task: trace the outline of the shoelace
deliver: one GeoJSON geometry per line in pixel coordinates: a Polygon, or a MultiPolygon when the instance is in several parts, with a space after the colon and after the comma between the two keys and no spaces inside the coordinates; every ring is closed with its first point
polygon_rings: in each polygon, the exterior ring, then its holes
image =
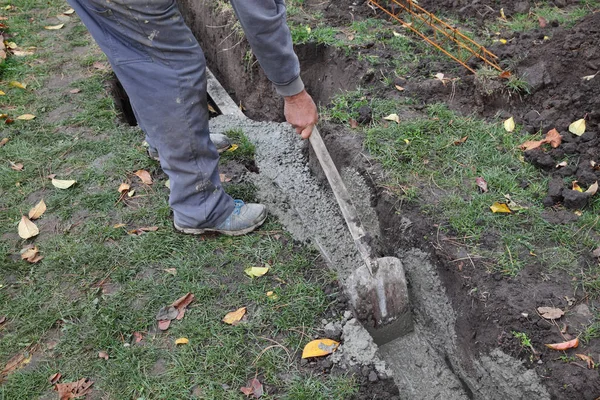
{"type": "Polygon", "coordinates": [[[233,214],[239,215],[244,204],[244,201],[240,200],[234,200],[234,207],[233,214]]]}

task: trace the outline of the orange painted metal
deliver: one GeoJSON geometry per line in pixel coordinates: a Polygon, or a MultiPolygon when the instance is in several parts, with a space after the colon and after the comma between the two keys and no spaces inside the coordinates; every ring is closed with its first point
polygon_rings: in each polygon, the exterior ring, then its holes
{"type": "Polygon", "coordinates": [[[504,72],[497,62],[498,57],[481,45],[462,33],[456,28],[443,21],[410,0],[369,0],[369,2],[402,24],[402,26],[412,31],[418,35],[428,43],[459,63],[473,73],[476,71],[467,64],[473,57],[480,59],[486,64],[497,70],[501,73],[504,72]],[[411,18],[411,22],[405,22],[400,15],[404,13],[408,14],[411,18]],[[423,32],[430,29],[432,30],[433,34],[427,35],[423,32]]]}

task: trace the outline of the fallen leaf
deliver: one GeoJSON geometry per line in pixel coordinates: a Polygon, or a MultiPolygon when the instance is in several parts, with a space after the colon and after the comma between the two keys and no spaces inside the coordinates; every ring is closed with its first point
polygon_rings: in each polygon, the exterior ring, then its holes
{"type": "Polygon", "coordinates": [[[1,140],[0,141],[0,147],[3,147],[7,142],[8,144],[9,138],[6,137],[1,140]]]}
{"type": "Polygon", "coordinates": [[[177,309],[178,313],[176,317],[177,320],[181,320],[184,316],[187,307],[195,298],[195,296],[191,293],[187,293],[187,294],[178,299],[170,305],[176,309],[177,309]]]}
{"type": "Polygon", "coordinates": [[[395,37],[398,37],[405,36],[395,31],[392,31],[392,32],[395,37]]]}
{"type": "Polygon", "coordinates": [[[351,117],[348,121],[350,125],[351,128],[353,129],[358,128],[359,124],[357,123],[359,122],[352,118],[351,117]]]}
{"type": "Polygon", "coordinates": [[[540,27],[542,28],[546,27],[548,23],[546,19],[540,16],[538,16],[538,22],[540,27]]]}
{"type": "Polygon", "coordinates": [[[126,183],[121,183],[118,189],[118,192],[121,193],[126,192],[124,191],[129,191],[130,187],[130,185],[126,183]]]}
{"type": "Polygon", "coordinates": [[[453,142],[454,145],[459,145],[465,143],[468,138],[468,136],[465,136],[460,139],[453,142]]]}
{"type": "Polygon", "coordinates": [[[138,236],[146,232],[154,232],[158,230],[158,227],[156,226],[152,226],[150,227],[142,227],[131,230],[127,232],[128,234],[133,235],[138,235],[138,236]]]}
{"type": "Polygon", "coordinates": [[[76,11],[72,8],[70,8],[62,13],[65,15],[71,15],[76,11]]]}
{"type": "Polygon", "coordinates": [[[592,254],[593,254],[594,257],[599,258],[600,258],[600,247],[599,247],[595,249],[592,254]]]}
{"type": "Polygon", "coordinates": [[[544,344],[549,348],[555,350],[561,351],[562,350],[566,350],[572,348],[577,348],[579,344],[579,340],[580,339],[576,338],[575,339],[568,341],[560,343],[550,344],[544,344]]]}
{"type": "Polygon", "coordinates": [[[503,122],[504,129],[508,132],[513,132],[515,128],[515,122],[512,116],[503,122]]]}
{"type": "Polygon", "coordinates": [[[133,332],[134,343],[139,343],[143,340],[143,336],[141,332],[140,332],[134,331],[136,332],[133,332]]]}
{"type": "Polygon", "coordinates": [[[134,173],[134,174],[139,177],[141,181],[145,184],[150,185],[153,183],[152,179],[149,173],[145,170],[139,170],[134,173]]]}
{"type": "Polygon", "coordinates": [[[595,195],[598,190],[598,183],[597,180],[594,184],[590,185],[590,187],[584,192],[587,193],[591,196],[595,195]]]}
{"type": "Polygon", "coordinates": [[[19,116],[15,119],[20,120],[32,120],[36,118],[35,115],[31,114],[24,114],[19,116]]]}
{"type": "Polygon", "coordinates": [[[83,378],[78,381],[66,383],[57,383],[54,388],[58,392],[59,400],[66,400],[75,398],[79,398],[85,396],[89,393],[94,382],[87,378],[83,378]]]}
{"type": "Polygon", "coordinates": [[[56,373],[51,376],[50,376],[48,380],[51,385],[54,385],[61,379],[62,375],[61,373],[56,373]]]}
{"type": "Polygon", "coordinates": [[[18,225],[18,232],[19,236],[23,239],[28,239],[35,236],[39,235],[39,230],[37,226],[26,217],[23,214],[21,220],[18,225]]]}
{"type": "Polygon", "coordinates": [[[11,118],[6,118],[4,123],[7,125],[10,124],[14,123],[14,120],[11,118]]]}
{"type": "Polygon", "coordinates": [[[506,16],[504,12],[504,10],[502,7],[500,10],[500,17],[505,20],[507,20],[506,16]]]}
{"type": "Polygon", "coordinates": [[[105,352],[103,351],[99,351],[98,353],[98,357],[107,360],[109,359],[109,355],[105,352]]]}
{"type": "Polygon", "coordinates": [[[560,318],[564,315],[564,311],[558,308],[552,307],[538,307],[537,310],[544,319],[553,320],[559,319],[560,318]]]}
{"type": "Polygon", "coordinates": [[[233,152],[239,148],[240,147],[236,144],[232,144],[230,148],[225,151],[232,152],[233,152]]]}
{"type": "Polygon", "coordinates": [[[233,179],[229,177],[224,174],[219,174],[220,180],[220,182],[224,183],[225,182],[229,182],[233,179]]]}
{"type": "Polygon", "coordinates": [[[253,395],[256,398],[260,398],[264,393],[263,386],[257,378],[255,378],[247,382],[247,387],[243,387],[239,389],[247,396],[253,395]]]}
{"type": "Polygon", "coordinates": [[[264,275],[269,271],[269,267],[267,266],[265,267],[250,267],[245,269],[244,272],[249,276],[253,278],[255,277],[259,277],[264,275]]]}
{"type": "Polygon", "coordinates": [[[32,50],[14,50],[12,51],[13,55],[14,55],[18,57],[23,57],[33,55],[35,52],[32,50]]]}
{"type": "Polygon", "coordinates": [[[163,271],[174,276],[178,275],[177,274],[177,269],[175,268],[166,268],[168,269],[164,269],[163,271]]]}
{"type": "Polygon", "coordinates": [[[172,320],[159,320],[158,325],[159,330],[165,331],[166,330],[169,328],[171,321],[172,320]]]}
{"type": "Polygon", "coordinates": [[[504,71],[499,74],[499,78],[503,79],[507,79],[511,77],[512,75],[510,71],[504,71]]]}
{"type": "Polygon", "coordinates": [[[131,198],[132,197],[135,195],[135,189],[132,190],[127,193],[127,196],[131,198]]]}
{"type": "Polygon", "coordinates": [[[21,250],[20,254],[22,260],[25,260],[31,263],[36,263],[40,261],[43,257],[44,256],[39,255],[39,250],[37,246],[31,246],[25,248],[21,250]]]}
{"type": "Polygon", "coordinates": [[[507,203],[506,204],[511,211],[518,211],[528,209],[528,207],[522,206],[517,203],[510,198],[512,197],[508,194],[506,194],[503,196],[507,199],[507,203]]]}
{"type": "Polygon", "coordinates": [[[318,339],[310,342],[304,347],[302,355],[303,359],[312,357],[316,357],[323,356],[333,353],[338,347],[339,343],[333,340],[329,339],[318,339]]]}
{"type": "Polygon", "coordinates": [[[568,165],[567,161],[564,161],[560,163],[555,166],[555,168],[560,168],[564,167],[568,165]]]}
{"type": "Polygon", "coordinates": [[[511,211],[507,205],[508,204],[503,203],[495,202],[490,208],[493,213],[511,213],[511,211]]]}
{"type": "Polygon", "coordinates": [[[47,176],[47,178],[52,180],[53,179],[56,177],[56,174],[51,174],[47,176]]]}
{"type": "Polygon", "coordinates": [[[227,314],[226,314],[222,321],[226,323],[231,325],[236,326],[244,316],[246,313],[247,308],[246,307],[242,307],[234,311],[227,314]]]}
{"type": "Polygon", "coordinates": [[[586,128],[586,126],[585,119],[580,119],[570,124],[568,130],[572,133],[578,136],[580,136],[585,132],[586,128]]]}
{"type": "Polygon", "coordinates": [[[6,316],[0,316],[0,325],[4,324],[6,321],[6,316]]]}
{"type": "Polygon", "coordinates": [[[395,85],[395,88],[399,91],[404,91],[405,89],[405,88],[398,85],[395,85]]]}
{"type": "Polygon", "coordinates": [[[43,199],[41,199],[37,204],[37,205],[32,208],[29,212],[28,217],[29,215],[29,219],[34,220],[39,218],[45,212],[47,208],[45,203],[43,199]]]}
{"type": "Polygon", "coordinates": [[[272,291],[268,291],[267,293],[266,291],[266,295],[269,299],[273,300],[277,300],[278,299],[278,295],[272,291]]]}
{"type": "Polygon", "coordinates": [[[126,226],[127,225],[123,223],[120,223],[113,225],[113,228],[116,229],[121,228],[126,226]]]}
{"type": "Polygon", "coordinates": [[[582,193],[583,191],[583,189],[579,186],[577,181],[573,181],[572,184],[572,190],[578,191],[578,192],[582,193]]]}
{"type": "Polygon", "coordinates": [[[109,68],[107,64],[102,62],[97,61],[92,64],[93,68],[100,70],[108,70],[108,68],[109,68]]]}
{"type": "Polygon", "coordinates": [[[584,213],[580,210],[576,210],[575,209],[574,214],[578,216],[582,216],[583,214],[584,213]]]}
{"type": "Polygon", "coordinates": [[[6,94],[4,91],[0,90],[0,96],[5,96],[6,94]]]}
{"type": "Polygon", "coordinates": [[[576,354],[574,355],[584,361],[586,361],[588,369],[593,369],[595,368],[595,364],[593,358],[589,356],[582,354],[576,354]]]}
{"type": "Polygon", "coordinates": [[[600,74],[600,71],[595,74],[586,76],[584,76],[581,78],[584,80],[589,81],[596,77],[596,74],[597,76],[599,72],[600,74]]]}
{"type": "Polygon", "coordinates": [[[175,344],[178,345],[188,344],[189,342],[189,340],[187,338],[183,337],[175,340],[175,344]]]}
{"type": "Polygon", "coordinates": [[[13,87],[22,89],[26,89],[27,85],[27,84],[16,81],[11,81],[10,80],[9,85],[13,87]]]}
{"type": "Polygon", "coordinates": [[[55,179],[53,178],[51,182],[54,187],[61,189],[67,189],[74,185],[76,182],[76,180],[61,180],[55,179]]]}
{"type": "Polygon", "coordinates": [[[170,188],[170,179],[167,179],[165,182],[164,186],[165,184],[165,188],[166,186],[169,190],[170,188]]]}
{"type": "Polygon", "coordinates": [[[69,92],[69,93],[74,94],[80,93],[81,91],[81,89],[77,88],[73,89],[72,88],[69,92]]]}
{"type": "Polygon", "coordinates": [[[400,119],[398,115],[394,113],[393,114],[389,114],[389,115],[384,117],[383,119],[386,120],[393,121],[397,123],[398,124],[400,123],[400,119]]]}
{"type": "Polygon", "coordinates": [[[24,351],[17,354],[10,359],[5,366],[1,372],[0,370],[0,382],[8,375],[16,370],[21,368],[26,365],[31,361],[32,356],[30,351],[24,351]]]}
{"type": "Polygon", "coordinates": [[[483,193],[486,193],[488,190],[488,185],[486,181],[485,181],[483,177],[477,177],[476,180],[476,185],[480,188],[483,193]]]}
{"type": "Polygon", "coordinates": [[[555,128],[549,131],[548,131],[544,140],[552,146],[550,147],[556,148],[560,145],[562,141],[562,137],[558,131],[555,128]]]}
{"type": "Polygon", "coordinates": [[[64,27],[64,24],[59,24],[57,25],[45,26],[44,29],[49,30],[58,30],[64,27]]]}
{"type": "Polygon", "coordinates": [[[24,167],[25,166],[21,163],[16,163],[10,162],[11,165],[10,168],[16,171],[22,171],[24,167]]]}
{"type": "Polygon", "coordinates": [[[435,78],[443,82],[444,82],[445,76],[443,73],[437,73],[436,75],[435,73],[435,78]]]}

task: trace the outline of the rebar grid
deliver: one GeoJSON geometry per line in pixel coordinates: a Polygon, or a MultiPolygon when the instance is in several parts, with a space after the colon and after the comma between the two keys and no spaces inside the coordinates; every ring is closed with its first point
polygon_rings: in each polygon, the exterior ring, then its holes
{"type": "Polygon", "coordinates": [[[377,7],[409,29],[418,35],[424,40],[466,68],[473,73],[477,72],[467,64],[474,57],[478,58],[488,65],[502,73],[505,71],[495,61],[498,57],[482,46],[462,33],[458,30],[416,4],[411,0],[369,0],[370,3],[377,7]],[[403,11],[409,13],[413,18],[413,23],[408,23],[402,20],[399,16],[403,11]],[[425,26],[433,30],[433,38],[426,35],[423,31],[425,26]],[[397,13],[389,7],[385,7],[390,3],[399,7],[397,13]],[[447,44],[453,46],[454,44],[454,48],[446,50],[443,46],[447,44]],[[466,50],[466,57],[461,55],[461,50],[466,50]],[[441,41],[437,38],[440,34],[442,36],[441,41]]]}

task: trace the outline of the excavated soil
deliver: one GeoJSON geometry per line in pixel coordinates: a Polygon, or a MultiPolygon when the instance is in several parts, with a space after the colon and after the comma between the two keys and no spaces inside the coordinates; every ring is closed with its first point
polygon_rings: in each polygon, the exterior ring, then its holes
{"type": "MultiPolygon", "coordinates": [[[[417,205],[401,205],[376,183],[381,174],[357,141],[340,126],[324,124],[322,132],[339,169],[351,168],[344,178],[357,176],[365,186],[361,211],[373,216],[364,222],[378,237],[381,254],[398,256],[405,265],[417,333],[379,349],[382,356],[391,366],[400,394],[388,387],[388,381],[381,392],[363,393],[357,398],[456,399],[501,399],[505,398],[550,399],[596,399],[600,394],[598,372],[546,348],[543,344],[562,340],[560,328],[538,316],[536,307],[550,305],[567,310],[565,339],[592,322],[593,303],[575,291],[570,277],[557,271],[549,274],[543,265],[530,264],[515,279],[498,274],[490,274],[480,259],[468,260],[467,251],[451,233],[441,234],[436,221],[424,218],[417,205]],[[522,347],[511,332],[528,332],[534,352],[522,347]]],[[[529,141],[531,133],[557,128],[564,140],[559,148],[528,151],[524,157],[553,176],[545,204],[582,208],[588,199],[575,198],[563,182],[567,178],[587,186],[600,178],[600,172],[592,168],[589,160],[600,161],[600,76],[585,81],[582,77],[595,74],[600,67],[600,13],[590,15],[569,29],[551,20],[546,27],[523,33],[501,32],[508,44],[490,47],[502,61],[530,84],[530,94],[509,93],[499,82],[483,82],[447,60],[423,61],[411,66],[412,77],[397,77],[396,82],[407,89],[401,94],[388,88],[373,76],[386,68],[368,65],[339,50],[311,44],[297,47],[305,82],[317,101],[325,106],[334,94],[362,86],[368,95],[397,98],[405,96],[418,100],[413,112],[430,103],[444,102],[457,111],[492,119],[513,116],[523,130],[515,133],[529,141]],[[588,131],[579,138],[567,131],[569,123],[585,117],[588,131]],[[446,85],[431,76],[440,71],[459,79],[455,85],[446,85]],[[568,156],[569,165],[559,170],[554,166],[568,156]]],[[[211,2],[194,3],[183,0],[180,6],[203,47],[212,70],[235,100],[245,106],[247,116],[259,120],[282,120],[282,103],[260,70],[246,55],[248,48],[244,40],[232,33],[231,15],[214,11],[211,2]]],[[[420,1],[429,10],[482,20],[497,16],[501,7],[508,17],[513,12],[527,12],[530,2],[481,0],[471,1],[420,1]]],[[[281,155],[270,159],[281,164],[270,178],[263,167],[253,179],[290,197],[296,183],[283,174],[277,183],[278,169],[290,164],[296,172],[306,156],[313,175],[326,187],[316,162],[305,148],[283,147],[281,155]]],[[[331,25],[339,27],[374,14],[364,1],[306,1],[306,9],[320,10],[331,25]]],[[[260,198],[273,204],[284,224],[311,213],[311,209],[299,210],[294,198],[272,198],[260,198]]],[[[303,225],[294,234],[322,249],[333,248],[333,259],[355,263],[342,246],[300,231],[303,225]]],[[[549,222],[572,223],[572,213],[550,206],[546,212],[549,222]]],[[[579,353],[596,356],[600,353],[600,344],[594,341],[581,344],[579,353]]],[[[327,205],[325,212],[332,213],[331,198],[316,190],[313,200],[327,205]]],[[[494,232],[489,232],[480,245],[492,249],[495,245],[494,232]]],[[[379,55],[387,51],[376,45],[367,50],[379,55]]],[[[363,382],[369,382],[370,371],[364,371],[363,382]]],[[[328,236],[344,236],[338,229],[328,236]]],[[[263,139],[256,135],[257,149],[263,139]]],[[[309,181],[304,174],[300,186],[309,181]]],[[[561,7],[571,2],[554,2],[561,7]]]]}

